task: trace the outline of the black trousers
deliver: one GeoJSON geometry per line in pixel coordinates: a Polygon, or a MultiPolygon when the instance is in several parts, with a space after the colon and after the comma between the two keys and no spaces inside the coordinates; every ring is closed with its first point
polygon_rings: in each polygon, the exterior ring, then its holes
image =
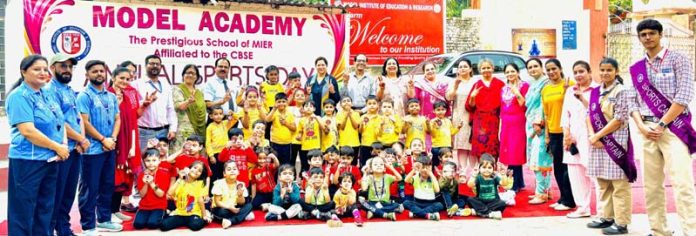
{"type": "Polygon", "coordinates": [[[523,175],[523,169],[522,165],[510,165],[509,167],[508,165],[508,170],[512,170],[513,172],[513,185],[511,189],[511,190],[516,191],[517,191],[525,187],[523,175]]]}
{"type": "Polygon", "coordinates": [[[251,203],[246,203],[240,207],[238,213],[232,213],[230,210],[223,208],[216,207],[212,209],[212,214],[217,218],[230,220],[232,223],[232,225],[236,225],[242,223],[245,219],[248,214],[252,211],[252,207],[251,203]]]}
{"type": "Polygon", "coordinates": [[[560,198],[557,203],[573,208],[576,206],[572,193],[570,180],[569,180],[567,164],[563,164],[563,134],[556,134],[550,133],[550,138],[549,149],[553,158],[554,174],[555,179],[560,191],[560,198]]]}
{"type": "Polygon", "coordinates": [[[191,216],[170,216],[166,218],[162,221],[162,225],[160,229],[163,231],[167,231],[178,228],[178,227],[185,226],[190,229],[194,231],[198,231],[202,229],[206,224],[205,220],[200,217],[196,215],[191,216]]]}
{"type": "Polygon", "coordinates": [[[468,203],[475,211],[477,215],[482,216],[486,216],[491,212],[495,211],[499,211],[503,212],[505,210],[506,206],[505,202],[499,199],[497,199],[490,201],[486,201],[473,197],[468,199],[468,203]]]}
{"type": "Polygon", "coordinates": [[[329,212],[333,210],[334,210],[335,206],[334,202],[332,201],[328,203],[320,205],[313,205],[303,202],[305,201],[300,201],[300,205],[301,205],[303,211],[310,212],[316,209],[317,210],[318,210],[321,212],[329,212]]]}

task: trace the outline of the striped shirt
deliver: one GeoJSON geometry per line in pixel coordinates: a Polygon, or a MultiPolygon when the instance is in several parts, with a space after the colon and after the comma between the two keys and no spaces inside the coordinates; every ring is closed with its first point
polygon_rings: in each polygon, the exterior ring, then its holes
{"type": "MultiPolygon", "coordinates": [[[[671,102],[686,106],[694,99],[694,72],[688,58],[679,52],[663,48],[652,61],[646,56],[648,77],[651,84],[671,102]]],[[[655,116],[640,96],[636,96],[635,103],[631,103],[630,112],[639,111],[642,116],[655,116]]]]}

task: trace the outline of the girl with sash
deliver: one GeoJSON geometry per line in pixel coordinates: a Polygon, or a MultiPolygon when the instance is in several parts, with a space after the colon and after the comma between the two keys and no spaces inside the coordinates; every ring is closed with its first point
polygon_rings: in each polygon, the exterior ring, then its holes
{"type": "Polygon", "coordinates": [[[537,58],[531,58],[526,63],[527,71],[531,78],[528,82],[530,86],[525,98],[525,104],[527,109],[525,113],[526,119],[525,133],[527,138],[527,156],[529,167],[535,174],[536,181],[535,194],[530,196],[534,197],[528,202],[531,204],[541,204],[546,202],[550,197],[551,172],[553,161],[550,155],[547,151],[545,140],[546,135],[545,128],[544,114],[541,102],[541,91],[548,82],[547,78],[543,73],[541,60],[537,58]]]}
{"type": "MultiPolygon", "coordinates": [[[[425,77],[416,79],[411,78],[414,82],[413,87],[409,86],[409,90],[407,92],[408,98],[415,98],[419,100],[421,105],[421,114],[429,120],[436,118],[434,111],[434,104],[441,101],[448,104],[445,98],[447,87],[447,81],[436,78],[437,68],[433,62],[425,62],[422,68],[425,77]]],[[[426,138],[426,150],[431,150],[432,143],[429,133],[426,138]]],[[[439,149],[432,149],[432,153],[434,157],[440,157],[439,149]]],[[[439,158],[433,158],[433,166],[439,166],[439,158]]],[[[451,111],[448,107],[446,111],[446,116],[451,116],[451,111]]]]}
{"type": "Polygon", "coordinates": [[[517,192],[524,187],[523,171],[522,167],[526,162],[526,144],[525,125],[526,121],[525,112],[525,96],[529,90],[529,83],[522,81],[519,75],[519,67],[514,63],[505,64],[504,70],[507,80],[507,84],[502,89],[500,146],[500,162],[508,166],[509,170],[513,171],[513,183],[511,190],[517,192]]]}
{"type": "MultiPolygon", "coordinates": [[[[336,79],[331,75],[327,72],[328,63],[327,59],[323,57],[320,57],[315,60],[315,65],[317,73],[312,76],[308,79],[305,87],[307,92],[309,96],[309,100],[312,100],[314,104],[321,104],[329,98],[335,102],[340,101],[339,87],[336,79]]],[[[322,116],[323,109],[315,109],[314,114],[318,116],[322,116]]]]}
{"type": "Polygon", "coordinates": [[[633,153],[628,126],[630,91],[625,88],[622,80],[618,75],[618,62],[611,58],[605,58],[600,63],[600,76],[602,80],[602,85],[592,90],[589,103],[589,117],[587,121],[589,135],[589,141],[592,146],[588,169],[588,176],[596,178],[599,188],[600,204],[602,204],[603,212],[599,219],[593,221],[586,226],[590,228],[602,228],[602,232],[607,235],[628,234],[627,226],[631,221],[632,200],[630,182],[635,181],[637,174],[633,157],[633,153]]]}
{"type": "Polygon", "coordinates": [[[206,121],[207,115],[203,92],[195,88],[195,83],[201,80],[198,68],[194,64],[185,65],[182,75],[184,84],[183,82],[177,86],[173,87],[173,101],[177,112],[178,126],[179,128],[175,139],[171,145],[174,150],[180,150],[182,147],[185,141],[190,135],[195,133],[205,140],[206,121]]]}
{"type": "Polygon", "coordinates": [[[492,156],[497,157],[499,152],[499,141],[498,137],[499,129],[499,119],[502,89],[506,84],[502,81],[492,76],[494,65],[489,59],[484,59],[479,62],[479,68],[482,78],[474,84],[465,107],[467,111],[471,114],[473,135],[471,139],[472,147],[471,156],[479,157],[485,153],[491,154],[492,156]]]}
{"type": "Polygon", "coordinates": [[[464,126],[454,136],[453,145],[460,169],[466,172],[475,169],[478,165],[478,158],[471,156],[471,141],[470,143],[471,134],[470,114],[465,108],[465,104],[474,84],[477,80],[472,78],[473,74],[473,68],[470,60],[464,58],[454,64],[457,65],[457,77],[449,83],[446,96],[447,100],[453,101],[452,108],[452,124],[458,124],[464,121],[464,126]]]}
{"type": "Polygon", "coordinates": [[[378,76],[378,89],[376,95],[380,101],[387,99],[391,99],[394,103],[394,114],[404,117],[406,114],[405,103],[406,105],[406,81],[401,78],[401,74],[399,62],[394,58],[391,57],[386,59],[383,65],[381,76],[378,76]]]}

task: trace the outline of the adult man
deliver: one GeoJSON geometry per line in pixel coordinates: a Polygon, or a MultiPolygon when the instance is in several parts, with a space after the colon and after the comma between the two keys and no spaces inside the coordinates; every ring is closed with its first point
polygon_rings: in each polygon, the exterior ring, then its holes
{"type": "MultiPolygon", "coordinates": [[[[360,111],[361,114],[367,112],[364,110],[366,103],[366,98],[370,95],[376,95],[377,85],[374,79],[367,75],[365,69],[366,69],[367,57],[363,54],[359,54],[354,57],[355,72],[348,74],[344,74],[342,83],[343,87],[339,90],[341,97],[348,96],[352,99],[353,109],[360,111]]],[[[340,101],[334,101],[338,103],[340,101]]]]}
{"type": "Polygon", "coordinates": [[[203,88],[204,98],[207,107],[210,108],[214,106],[221,106],[223,109],[223,114],[230,115],[236,110],[238,105],[235,101],[241,101],[242,92],[241,94],[238,86],[233,86],[231,80],[228,80],[228,75],[230,67],[230,61],[225,58],[218,58],[215,62],[215,71],[216,77],[207,81],[203,88]]]}
{"type": "Polygon", "coordinates": [[[689,154],[696,154],[696,133],[690,123],[691,119],[687,107],[694,96],[694,74],[688,58],[681,53],[667,49],[660,44],[663,27],[657,20],[649,19],[638,23],[637,30],[639,39],[646,51],[646,56],[632,66],[630,70],[634,86],[637,91],[635,103],[631,104],[631,113],[641,133],[645,138],[643,147],[644,159],[644,174],[646,206],[651,228],[652,235],[672,235],[672,231],[667,229],[666,221],[664,183],[665,168],[669,174],[676,198],[676,207],[683,230],[685,235],[696,235],[696,204],[695,200],[692,161],[689,154]]]}
{"type": "Polygon", "coordinates": [[[69,85],[72,78],[72,72],[77,63],[77,60],[65,54],[59,53],[52,57],[49,64],[53,77],[46,88],[53,93],[64,115],[66,132],[68,139],[68,150],[71,150],[69,158],[66,160],[58,163],[58,179],[56,187],[55,203],[51,225],[51,229],[54,229],[58,236],[70,235],[74,235],[70,227],[70,218],[69,214],[73,204],[76,193],[78,180],[80,172],[81,154],[89,148],[90,144],[81,127],[81,123],[76,106],[76,93],[69,85]]]}
{"type": "Polygon", "coordinates": [[[174,139],[178,124],[177,117],[173,101],[173,94],[171,86],[167,80],[163,81],[159,80],[159,76],[162,66],[160,57],[156,55],[150,55],[145,58],[147,78],[142,78],[135,81],[132,85],[138,92],[143,99],[141,105],[143,112],[141,116],[138,120],[141,150],[144,151],[147,146],[147,141],[154,138],[167,137],[168,141],[174,139]]]}
{"type": "Polygon", "coordinates": [[[96,235],[95,221],[97,222],[96,227],[108,231],[121,231],[123,227],[119,224],[111,222],[111,201],[114,188],[115,156],[116,139],[120,128],[119,106],[116,96],[105,89],[106,73],[106,66],[103,61],[91,60],[86,63],[85,68],[89,84],[77,97],[77,108],[80,113],[90,144],[83,154],[79,193],[79,199],[80,221],[85,235],[96,235]],[[95,209],[97,214],[97,219],[95,219],[95,209]]]}

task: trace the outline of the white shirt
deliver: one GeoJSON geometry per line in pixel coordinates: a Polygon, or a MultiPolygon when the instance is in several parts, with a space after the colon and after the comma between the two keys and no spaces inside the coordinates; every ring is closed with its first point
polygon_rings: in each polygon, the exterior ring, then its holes
{"type": "MultiPolygon", "coordinates": [[[[216,77],[216,78],[208,80],[202,89],[204,96],[204,100],[207,101],[216,102],[223,99],[227,92],[225,89],[225,85],[222,78],[216,77]]],[[[231,105],[235,111],[238,109],[236,103],[236,98],[239,92],[239,86],[233,85],[231,80],[226,79],[227,87],[231,95],[231,99],[226,103],[221,105],[224,114],[228,114],[229,109],[231,105]]]]}
{"type": "Polygon", "coordinates": [[[169,132],[176,132],[178,127],[178,122],[173,100],[173,95],[172,88],[168,81],[160,79],[156,82],[152,82],[149,78],[145,77],[134,81],[131,85],[138,91],[138,92],[141,97],[140,105],[142,105],[147,95],[157,93],[157,99],[144,110],[142,115],[138,120],[138,127],[157,128],[169,125],[169,132]]]}

